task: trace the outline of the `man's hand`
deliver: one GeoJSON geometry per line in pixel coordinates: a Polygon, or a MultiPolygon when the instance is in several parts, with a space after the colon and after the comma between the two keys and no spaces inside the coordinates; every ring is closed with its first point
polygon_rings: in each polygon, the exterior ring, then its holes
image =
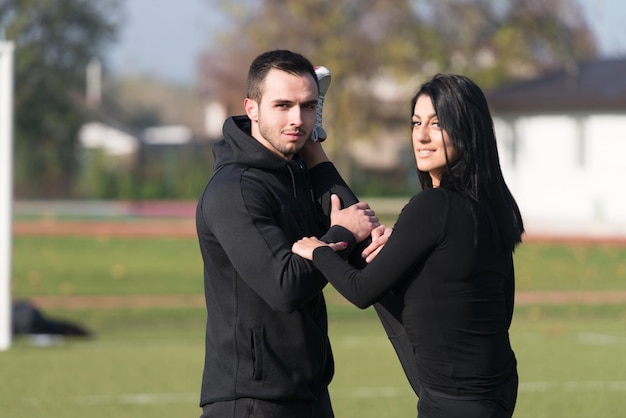
{"type": "Polygon", "coordinates": [[[354,235],[357,242],[361,242],[369,236],[372,230],[380,225],[379,221],[374,212],[366,202],[359,202],[345,209],[341,209],[341,202],[338,196],[333,194],[331,197],[331,225],[340,225],[351,231],[354,235]]]}
{"type": "Polygon", "coordinates": [[[331,247],[335,251],[340,251],[346,248],[347,243],[343,242],[333,243],[327,244],[320,240],[315,237],[305,237],[295,242],[292,246],[292,252],[308,260],[312,261],[313,251],[319,247],[323,246],[327,246],[331,247]]]}
{"type": "Polygon", "coordinates": [[[393,228],[386,226],[382,224],[372,230],[371,233],[372,242],[364,249],[361,255],[365,259],[367,263],[370,263],[378,254],[386,243],[393,232],[393,228]]]}

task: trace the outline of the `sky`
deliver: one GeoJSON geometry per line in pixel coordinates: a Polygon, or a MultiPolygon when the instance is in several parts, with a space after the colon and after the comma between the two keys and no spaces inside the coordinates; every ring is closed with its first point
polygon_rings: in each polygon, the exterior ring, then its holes
{"type": "Polygon", "coordinates": [[[107,58],[113,73],[123,75],[146,74],[183,84],[194,84],[197,55],[210,44],[211,30],[219,24],[219,18],[203,0],[122,0],[125,5],[126,22],[119,35],[118,42],[111,47],[107,58]]]}
{"type": "MultiPolygon", "coordinates": [[[[212,29],[219,25],[219,18],[204,0],[123,0],[126,7],[126,23],[121,32],[118,43],[111,47],[107,59],[113,74],[120,75],[145,74],[177,83],[190,85],[194,84],[196,60],[199,53],[210,45],[212,29]]],[[[626,29],[623,24],[626,20],[626,0],[576,0],[581,4],[583,11],[599,42],[600,52],[603,57],[626,56],[626,29]]]]}

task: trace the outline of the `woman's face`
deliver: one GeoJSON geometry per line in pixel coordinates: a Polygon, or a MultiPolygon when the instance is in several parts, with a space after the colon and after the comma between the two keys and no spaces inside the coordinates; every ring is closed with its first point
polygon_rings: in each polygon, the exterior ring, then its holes
{"type": "Polygon", "coordinates": [[[428,172],[432,180],[433,187],[439,187],[441,176],[447,170],[446,155],[451,165],[455,163],[458,158],[459,150],[452,142],[445,131],[440,128],[439,121],[430,97],[426,95],[421,95],[416,102],[412,118],[412,143],[416,161],[417,167],[420,171],[428,172]]]}

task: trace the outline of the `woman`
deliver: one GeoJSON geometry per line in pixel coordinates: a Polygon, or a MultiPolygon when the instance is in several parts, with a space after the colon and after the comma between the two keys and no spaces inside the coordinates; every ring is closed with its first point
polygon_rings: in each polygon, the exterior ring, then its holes
{"type": "Polygon", "coordinates": [[[300,240],[293,245],[292,251],[312,261],[339,292],[360,308],[369,307],[392,291],[402,302],[402,321],[412,345],[418,381],[411,382],[419,397],[418,414],[420,418],[446,417],[511,417],[516,402],[518,381],[515,356],[510,344],[508,331],[512,320],[514,300],[514,282],[513,251],[521,241],[523,225],[519,209],[504,180],[500,167],[493,125],[487,102],[481,89],[468,78],[457,75],[437,75],[421,87],[412,100],[412,143],[420,181],[423,191],[414,196],[401,212],[390,238],[377,256],[362,270],[353,268],[334,252],[344,248],[344,243],[327,244],[313,237],[300,240]]]}

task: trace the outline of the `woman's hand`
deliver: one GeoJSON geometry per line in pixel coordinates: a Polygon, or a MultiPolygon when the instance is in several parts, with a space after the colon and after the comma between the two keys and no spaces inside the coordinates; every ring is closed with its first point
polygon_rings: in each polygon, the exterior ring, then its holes
{"type": "Polygon", "coordinates": [[[382,249],[386,243],[393,232],[393,228],[386,226],[382,224],[375,228],[371,232],[371,236],[372,240],[370,244],[364,249],[361,255],[369,264],[378,254],[382,249]]]}
{"type": "Polygon", "coordinates": [[[332,243],[328,244],[320,240],[315,237],[304,237],[292,245],[292,252],[308,260],[312,261],[313,255],[313,251],[318,248],[322,246],[328,246],[335,251],[341,251],[347,247],[347,243],[343,242],[332,243]]]}

